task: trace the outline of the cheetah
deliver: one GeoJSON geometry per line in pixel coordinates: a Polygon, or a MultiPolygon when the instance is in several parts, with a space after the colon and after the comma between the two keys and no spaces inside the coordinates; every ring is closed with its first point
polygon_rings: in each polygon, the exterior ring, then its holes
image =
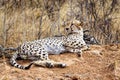
{"type": "Polygon", "coordinates": [[[10,60],[10,64],[15,67],[20,69],[24,69],[25,70],[30,68],[32,64],[33,64],[37,61],[39,60],[39,65],[47,67],[52,67],[56,65],[60,67],[66,67],[66,64],[62,63],[56,63],[53,61],[49,59],[48,55],[51,54],[58,54],[66,52],[70,52],[77,53],[80,57],[81,55],[83,50],[89,49],[88,48],[88,47],[84,40],[83,39],[83,32],[82,23],[76,20],[74,21],[73,21],[68,25],[70,26],[65,27],[65,32],[68,34],[60,37],[49,37],[33,41],[29,42],[26,42],[19,46],[18,49],[13,55],[10,60]],[[18,58],[34,60],[27,66],[23,66],[17,63],[16,60],[18,58]]]}

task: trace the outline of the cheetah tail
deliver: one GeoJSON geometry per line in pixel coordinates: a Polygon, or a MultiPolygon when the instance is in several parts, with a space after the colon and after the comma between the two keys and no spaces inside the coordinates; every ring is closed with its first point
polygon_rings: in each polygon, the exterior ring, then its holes
{"type": "Polygon", "coordinates": [[[33,63],[31,63],[23,69],[25,69],[26,70],[31,68],[29,67],[31,67],[33,63]]]}
{"type": "Polygon", "coordinates": [[[10,64],[15,67],[17,68],[26,70],[30,68],[31,67],[33,63],[31,63],[27,66],[23,66],[17,63],[16,60],[19,54],[18,53],[17,51],[11,58],[10,60],[10,64]]]}

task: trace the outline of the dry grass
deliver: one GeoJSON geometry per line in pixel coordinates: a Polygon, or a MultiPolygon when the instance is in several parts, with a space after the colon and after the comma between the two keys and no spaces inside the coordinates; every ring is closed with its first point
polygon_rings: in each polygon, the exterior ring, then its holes
{"type": "MultiPolygon", "coordinates": [[[[7,32],[7,39],[6,46],[11,45],[9,46],[14,46],[12,45],[16,46],[22,43],[22,42],[29,41],[37,39],[38,34],[40,25],[39,21],[40,20],[35,18],[39,15],[36,14],[40,14],[40,10],[37,11],[36,9],[34,10],[28,9],[22,12],[14,12],[14,14],[10,15],[11,16],[6,15],[6,20],[5,27],[7,28],[11,27],[10,28],[7,32]]],[[[42,34],[42,37],[49,36],[50,32],[51,25],[52,23],[48,18],[46,15],[44,16],[43,17],[42,26],[41,24],[42,30],[41,29],[42,34]]],[[[3,25],[2,16],[4,16],[4,15],[1,11],[1,13],[0,17],[1,17],[0,21],[1,19],[0,24],[0,30],[1,30],[0,32],[1,36],[2,36],[4,35],[3,25]]],[[[0,40],[1,41],[0,44],[4,43],[3,42],[3,41],[2,37],[1,37],[0,40]]],[[[57,32],[57,28],[54,28],[54,33],[55,31],[57,32]]]]}
{"type": "MultiPolygon", "coordinates": [[[[38,35],[39,31],[41,34],[41,38],[43,38],[48,36],[52,36],[58,34],[59,34],[58,27],[59,25],[60,27],[60,32],[63,33],[63,27],[60,25],[63,24],[63,21],[67,21],[71,19],[71,5],[70,1],[65,1],[62,5],[60,9],[59,14],[56,14],[55,17],[57,19],[59,15],[59,19],[54,21],[52,21],[48,15],[48,14],[44,7],[44,1],[39,0],[40,5],[38,7],[38,2],[33,0],[31,7],[29,1],[24,3],[23,7],[25,6],[24,10],[23,8],[22,10],[22,6],[18,5],[13,5],[17,7],[16,8],[12,7],[10,7],[12,3],[13,2],[9,2],[6,7],[4,6],[0,8],[0,44],[4,45],[5,46],[13,46],[15,47],[22,43],[26,41],[31,41],[37,39],[38,39],[38,35]],[[8,29],[9,30],[5,32],[4,28],[8,29]],[[40,23],[40,18],[42,18],[42,20],[40,23]],[[7,12],[6,14],[4,13],[7,12]],[[11,8],[8,8],[9,7],[11,8]]],[[[113,19],[112,24],[111,31],[113,42],[116,38],[116,35],[118,35],[118,40],[120,40],[120,25],[119,27],[120,20],[120,16],[119,12],[117,12],[112,15],[112,16],[117,19],[113,19]],[[117,33],[115,32],[118,31],[117,33]]],[[[104,43],[106,38],[99,30],[98,32],[92,31],[94,32],[90,32],[102,43],[102,42],[104,43]]],[[[74,9],[73,10],[75,15],[75,10],[77,14],[77,12],[79,9],[79,7],[74,8],[75,6],[76,5],[72,5],[74,9]]],[[[87,26],[86,29],[90,29],[90,26],[87,26]]],[[[74,4],[75,3],[77,1],[73,1],[74,4]]]]}

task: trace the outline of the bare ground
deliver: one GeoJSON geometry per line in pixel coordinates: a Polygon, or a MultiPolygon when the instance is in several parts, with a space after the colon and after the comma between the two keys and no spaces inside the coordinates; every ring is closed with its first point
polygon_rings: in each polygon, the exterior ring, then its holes
{"type": "MultiPolygon", "coordinates": [[[[38,67],[33,65],[30,69],[31,70],[23,70],[15,68],[9,65],[8,62],[10,60],[4,59],[0,59],[0,80],[120,80],[120,45],[115,45],[110,44],[112,45],[101,45],[103,46],[97,45],[93,45],[89,51],[85,51],[83,54],[83,59],[79,58],[76,54],[68,53],[57,55],[50,55],[50,58],[56,61],[58,61],[63,62],[67,64],[67,67],[65,68],[48,68],[38,67]]],[[[30,61],[24,61],[23,60],[19,61],[20,64],[24,64],[25,65],[29,64],[30,61]]]]}

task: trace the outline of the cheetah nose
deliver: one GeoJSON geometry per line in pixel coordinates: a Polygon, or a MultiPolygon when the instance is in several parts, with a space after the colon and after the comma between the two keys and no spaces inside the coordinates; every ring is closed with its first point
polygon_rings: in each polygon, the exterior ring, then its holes
{"type": "Polygon", "coordinates": [[[69,28],[66,28],[66,30],[69,30],[69,28]]]}

